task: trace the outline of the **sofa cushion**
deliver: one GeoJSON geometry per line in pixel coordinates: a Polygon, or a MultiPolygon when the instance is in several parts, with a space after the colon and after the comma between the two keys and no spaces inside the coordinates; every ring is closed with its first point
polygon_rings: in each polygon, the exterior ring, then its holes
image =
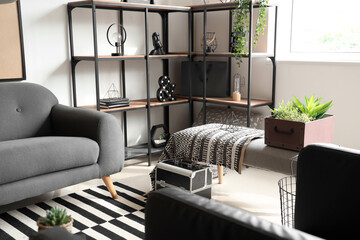
{"type": "Polygon", "coordinates": [[[79,137],[38,137],[36,138],[30,138],[0,142],[0,184],[8,183],[43,174],[95,164],[97,162],[99,154],[99,147],[97,143],[91,139],[79,137]]]}
{"type": "Polygon", "coordinates": [[[40,85],[32,83],[16,82],[9,83],[0,83],[0,107],[1,111],[0,118],[0,141],[5,141],[17,139],[34,137],[50,135],[52,132],[50,114],[52,107],[58,103],[58,101],[54,94],[44,87],[40,85]]]}

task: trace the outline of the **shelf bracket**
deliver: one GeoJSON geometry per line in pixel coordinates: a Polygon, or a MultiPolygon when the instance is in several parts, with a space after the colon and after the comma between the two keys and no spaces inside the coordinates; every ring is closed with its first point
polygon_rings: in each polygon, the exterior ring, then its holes
{"type": "Polygon", "coordinates": [[[80,61],[81,60],[73,59],[72,58],[71,63],[75,69],[76,66],[80,61]]]}
{"type": "Polygon", "coordinates": [[[272,62],[273,65],[275,65],[275,57],[268,57],[272,62]]]}
{"type": "Polygon", "coordinates": [[[76,7],[68,5],[68,11],[71,12],[72,12],[73,9],[76,8],[76,7]]]}

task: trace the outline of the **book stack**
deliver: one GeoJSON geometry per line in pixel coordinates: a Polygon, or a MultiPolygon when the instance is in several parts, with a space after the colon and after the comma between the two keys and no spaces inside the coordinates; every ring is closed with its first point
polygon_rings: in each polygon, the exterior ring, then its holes
{"type": "Polygon", "coordinates": [[[130,102],[128,98],[106,98],[104,99],[100,99],[100,107],[102,108],[111,109],[109,108],[125,107],[130,105],[130,102]]]}

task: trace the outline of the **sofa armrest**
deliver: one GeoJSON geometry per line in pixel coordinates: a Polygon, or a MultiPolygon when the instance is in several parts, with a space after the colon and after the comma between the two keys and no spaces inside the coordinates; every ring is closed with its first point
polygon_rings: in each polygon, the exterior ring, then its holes
{"type": "Polygon", "coordinates": [[[116,118],[109,114],[96,111],[71,107],[58,104],[52,108],[51,116],[53,131],[56,135],[63,136],[73,136],[90,138],[98,143],[100,150],[98,162],[99,166],[99,177],[107,176],[120,171],[123,167],[124,163],[124,149],[123,138],[120,124],[116,118]]]}
{"type": "Polygon", "coordinates": [[[313,236],[294,229],[286,228],[259,218],[256,216],[241,210],[190,193],[176,188],[165,188],[151,193],[147,201],[145,213],[145,233],[148,240],[157,239],[320,239],[313,236]]]}
{"type": "Polygon", "coordinates": [[[311,144],[302,149],[299,154],[297,166],[296,196],[295,201],[295,227],[300,230],[328,239],[352,239],[354,234],[358,235],[358,220],[350,220],[354,217],[359,216],[360,212],[358,205],[360,201],[360,176],[360,150],[353,149],[337,146],[333,144],[311,144]]]}

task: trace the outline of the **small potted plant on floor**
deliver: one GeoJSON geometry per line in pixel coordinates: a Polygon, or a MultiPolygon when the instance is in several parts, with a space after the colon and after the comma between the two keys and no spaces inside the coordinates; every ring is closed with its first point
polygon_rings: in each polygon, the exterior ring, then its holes
{"type": "Polygon", "coordinates": [[[65,229],[71,233],[72,233],[73,220],[70,215],[67,215],[66,209],[62,209],[58,207],[54,207],[46,211],[46,216],[44,217],[40,217],[37,222],[38,227],[38,231],[39,231],[54,227],[56,226],[65,228],[65,229]]]}
{"type": "Polygon", "coordinates": [[[308,144],[319,142],[328,143],[333,141],[334,129],[334,116],[326,114],[326,113],[332,105],[332,101],[322,104],[320,103],[322,98],[316,100],[313,94],[310,98],[305,96],[305,103],[303,104],[298,98],[294,97],[294,99],[286,104],[283,101],[276,109],[271,110],[272,116],[265,118],[265,144],[272,146],[299,151],[308,144]]]}

